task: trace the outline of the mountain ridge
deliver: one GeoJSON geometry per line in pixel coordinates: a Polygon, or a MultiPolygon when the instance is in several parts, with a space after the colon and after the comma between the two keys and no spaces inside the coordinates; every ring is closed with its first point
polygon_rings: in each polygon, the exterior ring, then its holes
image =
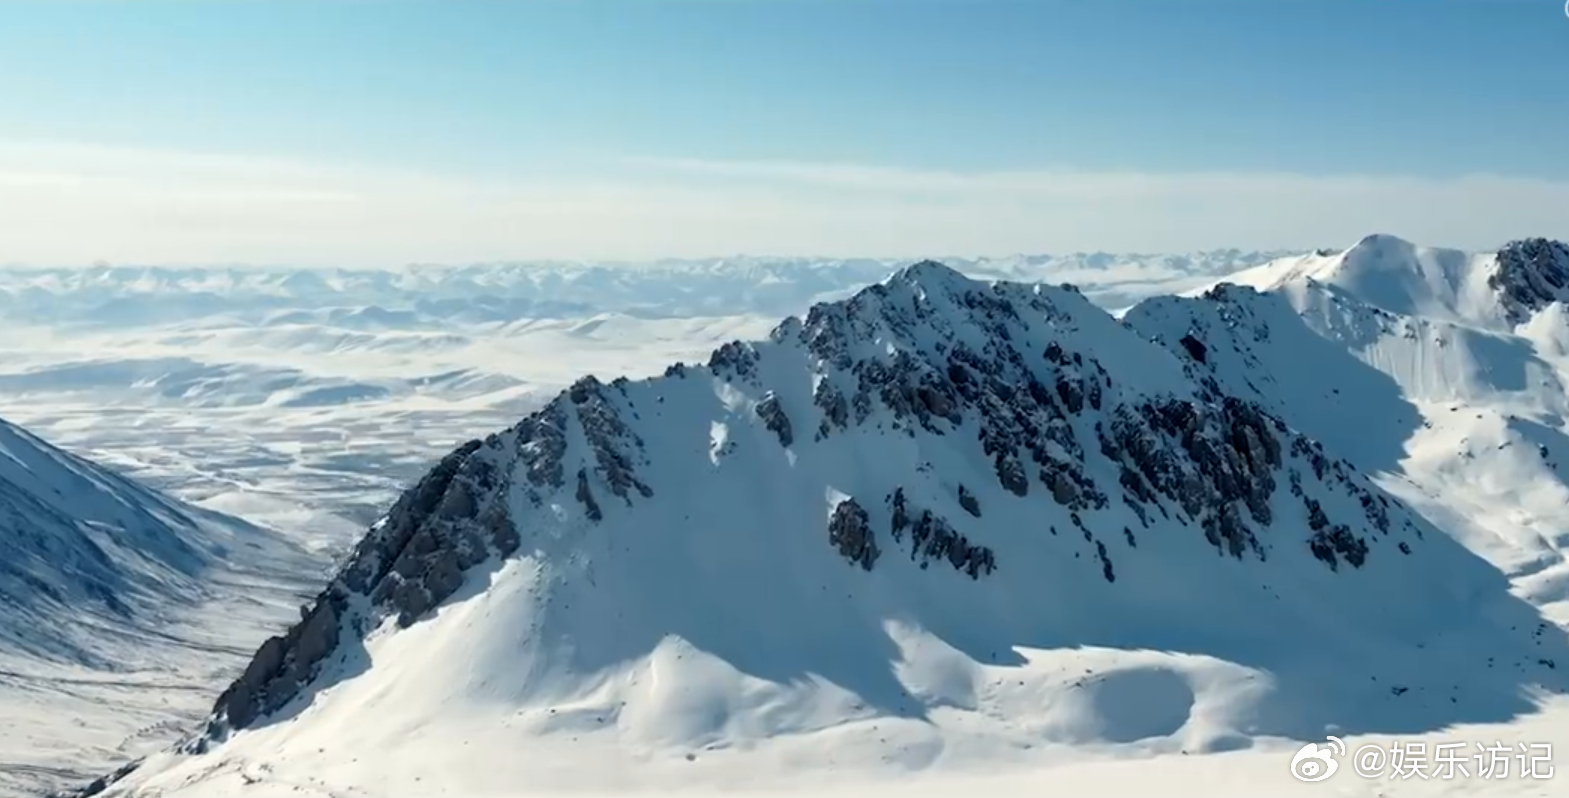
{"type": "MultiPolygon", "coordinates": [[[[525,712],[583,700],[626,739],[669,746],[816,734],[878,718],[929,718],[943,706],[977,706],[907,670],[937,667],[933,646],[954,652],[944,669],[1027,668],[1017,649],[1090,646],[1202,653],[1273,685],[1222,715],[1139,731],[1109,731],[1106,706],[1047,722],[1047,737],[1138,739],[1187,733],[1185,745],[1219,751],[1255,734],[1311,737],[1329,726],[1412,731],[1530,711],[1526,683],[1562,690],[1555,664],[1568,648],[1494,571],[1338,457],[1211,373],[1108,316],[1070,287],[977,282],[927,260],[856,294],[783,321],[766,342],[725,344],[702,366],[675,365],[649,381],[582,379],[512,429],[460,446],[401,497],[289,634],[269,640],[216,705],[210,727],[183,750],[193,758],[253,739],[266,750],[308,740],[314,724],[361,723],[358,713],[404,708],[393,725],[454,723],[443,706],[525,712]],[[630,662],[656,663],[714,707],[703,711],[614,675],[630,662]],[[715,668],[744,675],[772,709],[685,679],[715,668]],[[1480,649],[1510,661],[1521,676],[1485,675],[1480,649]],[[420,652],[437,642],[464,655],[461,669],[420,652]],[[790,626],[791,611],[815,620],[810,636],[790,626]],[[1354,662],[1378,662],[1370,684],[1354,662]]],[[[1200,688],[1161,681],[1159,700],[1200,688]]]]}

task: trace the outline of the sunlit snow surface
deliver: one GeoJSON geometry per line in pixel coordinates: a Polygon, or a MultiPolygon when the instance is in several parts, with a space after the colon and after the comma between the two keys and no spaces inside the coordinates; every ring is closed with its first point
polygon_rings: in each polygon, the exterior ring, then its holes
{"type": "MultiPolygon", "coordinates": [[[[701,360],[724,340],[763,338],[781,317],[881,278],[894,265],[862,262],[762,266],[745,263],[671,266],[637,280],[571,266],[528,272],[498,267],[422,283],[416,276],[277,273],[268,280],[221,271],[0,276],[8,333],[0,344],[0,416],[184,498],[278,528],[315,549],[322,565],[362,532],[394,494],[458,442],[509,425],[582,373],[647,375],[675,360],[701,360]]],[[[303,734],[263,728],[235,742],[233,755],[157,782],[171,796],[517,795],[657,789],[716,795],[763,789],[851,795],[1126,791],[1162,795],[1403,795],[1548,794],[1539,780],[1374,782],[1344,771],[1327,784],[1299,785],[1285,774],[1299,741],[1230,735],[1267,675],[1225,661],[1163,652],[1099,649],[1024,651],[1025,666],[984,666],[938,651],[911,658],[936,669],[904,677],[956,702],[925,720],[864,721],[828,731],[793,713],[808,705],[833,720],[856,716],[855,697],[819,687],[816,701],[793,703],[722,661],[672,642],[601,694],[539,715],[444,712],[441,724],[401,725],[375,680],[343,683],[343,704],[383,705],[373,725],[334,709],[303,734]],[[662,729],[677,738],[741,705],[764,726],[675,757],[659,745],[662,729]],[[603,702],[631,690],[688,728],[648,720],[632,724],[648,739],[604,734],[603,702]],[[709,686],[679,708],[657,693],[662,678],[709,686]],[[421,756],[363,756],[377,750],[421,756]]],[[[1564,481],[1521,435],[1554,443],[1562,394],[1552,342],[1569,339],[1545,314],[1519,332],[1466,321],[1474,305],[1405,307],[1411,319],[1477,346],[1434,345],[1418,365],[1382,333],[1353,341],[1313,318],[1304,291],[1287,286],[1278,307],[1259,302],[1277,341],[1301,338],[1286,351],[1259,348],[1247,370],[1266,400],[1299,429],[1321,439],[1517,578],[1518,592],[1556,613],[1563,609],[1564,481]],[[1518,368],[1488,345],[1519,353],[1538,389],[1497,390],[1479,376],[1518,368]]],[[[290,619],[290,597],[268,611],[223,611],[225,626],[250,643],[199,657],[172,648],[179,686],[160,691],[91,670],[81,679],[111,684],[36,692],[0,681],[0,707],[53,735],[48,752],[0,731],[0,773],[0,789],[73,784],[104,764],[153,750],[188,730],[268,628],[290,619]]],[[[1236,255],[1180,266],[1061,264],[973,264],[976,276],[1074,281],[1107,307],[1122,307],[1152,293],[1191,289],[1252,261],[1236,255]],[[1119,275],[1097,287],[1094,269],[1119,275]]],[[[443,646],[466,658],[463,620],[505,610],[504,596],[468,593],[447,610],[442,624],[389,638],[375,657],[396,664],[396,647],[443,646]]],[[[1550,702],[1542,713],[1499,727],[1464,727],[1425,736],[1431,741],[1556,742],[1569,751],[1569,708],[1550,702]]],[[[1142,332],[1175,333],[1190,317],[1146,308],[1129,315],[1142,332]]],[[[484,675],[452,694],[482,704],[484,675]]],[[[931,646],[930,638],[891,628],[890,639],[931,646]]],[[[704,426],[704,459],[714,454],[714,429],[704,426]]]]}

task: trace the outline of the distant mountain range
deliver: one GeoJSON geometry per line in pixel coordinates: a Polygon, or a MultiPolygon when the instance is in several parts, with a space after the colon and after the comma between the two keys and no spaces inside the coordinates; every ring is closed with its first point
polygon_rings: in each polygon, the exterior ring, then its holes
{"type": "MultiPolygon", "coordinates": [[[[512,263],[465,266],[413,266],[400,270],[312,270],[257,268],[186,268],[111,266],[75,269],[0,269],[0,315],[24,323],[110,326],[168,325],[202,319],[223,319],[255,325],[323,324],[351,330],[378,331],[506,322],[522,318],[563,318],[615,313],[654,318],[749,314],[779,317],[800,312],[815,301],[839,297],[885,277],[902,264],[893,260],[737,257],[628,264],[512,263]]],[[[1022,256],[998,259],[954,259],[949,265],[977,277],[1074,283],[1116,305],[1265,262],[1288,253],[1219,250],[1184,255],[1090,254],[1022,256]]]]}

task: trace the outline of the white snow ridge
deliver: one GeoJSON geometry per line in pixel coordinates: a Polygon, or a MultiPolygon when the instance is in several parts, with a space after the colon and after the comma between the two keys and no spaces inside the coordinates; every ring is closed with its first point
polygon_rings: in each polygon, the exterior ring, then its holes
{"type": "MultiPolygon", "coordinates": [[[[269,640],[219,701],[203,734],[97,788],[118,796],[506,795],[669,788],[725,790],[920,773],[994,771],[1132,756],[1269,750],[1272,766],[1234,793],[1211,772],[1192,794],[1265,795],[1295,787],[1285,766],[1300,742],[1335,735],[1424,735],[1460,725],[1512,722],[1566,689],[1569,643],[1498,571],[1353,466],[1382,440],[1336,429],[1282,392],[1249,383],[1265,372],[1208,356],[1221,341],[1183,343],[1191,317],[1157,342],[1162,315],[1136,309],[1124,325],[1070,287],[978,282],[930,261],[778,326],[768,342],[726,344],[704,365],[676,365],[654,380],[582,380],[517,426],[458,448],[399,499],[288,635],[269,640]]],[[[1281,305],[1280,325],[1313,364],[1350,358],[1281,305]]],[[[1177,795],[1184,777],[1176,774],[1157,791],[1177,795]]]]}

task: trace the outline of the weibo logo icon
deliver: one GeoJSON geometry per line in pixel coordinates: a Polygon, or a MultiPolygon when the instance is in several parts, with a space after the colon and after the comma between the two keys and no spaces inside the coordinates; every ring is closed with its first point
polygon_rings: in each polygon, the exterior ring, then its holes
{"type": "Polygon", "coordinates": [[[1338,762],[1335,757],[1345,755],[1346,747],[1343,741],[1337,737],[1331,736],[1326,738],[1327,745],[1321,747],[1312,743],[1303,746],[1293,758],[1290,764],[1291,775],[1298,780],[1311,783],[1326,780],[1338,771],[1338,762]]]}

